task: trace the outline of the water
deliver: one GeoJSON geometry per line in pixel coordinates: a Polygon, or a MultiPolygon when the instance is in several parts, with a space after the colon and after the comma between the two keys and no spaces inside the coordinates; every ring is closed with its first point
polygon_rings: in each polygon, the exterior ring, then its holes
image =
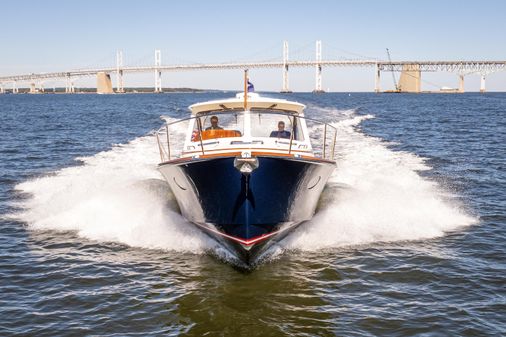
{"type": "Polygon", "coordinates": [[[286,96],[308,105],[307,114],[333,123],[338,129],[338,166],[322,196],[317,215],[269,252],[269,256],[250,273],[237,269],[229,254],[184,220],[177,212],[177,206],[156,168],[159,157],[152,131],[160,127],[162,114],[173,119],[186,115],[186,106],[198,101],[231,96],[231,93],[149,95],[0,95],[0,335],[94,335],[279,336],[375,336],[506,335],[506,245],[506,95],[501,93],[449,95],[293,94],[286,96]]]}

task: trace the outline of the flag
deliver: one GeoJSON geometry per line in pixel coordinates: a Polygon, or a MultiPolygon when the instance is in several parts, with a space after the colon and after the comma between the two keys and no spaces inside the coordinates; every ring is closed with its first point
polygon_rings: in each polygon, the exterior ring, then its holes
{"type": "Polygon", "coordinates": [[[247,85],[247,92],[254,92],[254,86],[249,80],[248,78],[247,85]]]}

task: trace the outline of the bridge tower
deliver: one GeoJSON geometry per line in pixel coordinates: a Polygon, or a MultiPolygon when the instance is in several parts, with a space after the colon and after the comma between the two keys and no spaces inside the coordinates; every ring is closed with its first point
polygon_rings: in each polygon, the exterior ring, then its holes
{"type": "Polygon", "coordinates": [[[292,93],[289,89],[289,79],[288,74],[289,68],[288,64],[289,52],[288,41],[284,41],[283,46],[283,83],[281,93],[292,93]]]}
{"type": "Polygon", "coordinates": [[[30,82],[30,84],[29,93],[33,94],[37,92],[36,87],[36,81],[33,77],[33,75],[30,82]]]}
{"type": "Polygon", "coordinates": [[[464,77],[465,75],[461,73],[460,75],[459,73],[459,93],[464,93],[464,77]]]}
{"type": "Polygon", "coordinates": [[[116,93],[124,93],[123,80],[123,56],[122,51],[117,51],[116,56],[116,93]]]}
{"type": "Polygon", "coordinates": [[[481,74],[480,87],[480,93],[485,93],[486,91],[486,84],[485,82],[486,78],[486,74],[484,73],[481,74]]]}
{"type": "Polygon", "coordinates": [[[70,93],[71,91],[71,81],[70,74],[67,74],[65,78],[65,93],[70,93]]]}
{"type": "Polygon", "coordinates": [[[322,88],[322,73],[321,75],[322,70],[321,61],[322,61],[321,44],[321,40],[317,40],[316,43],[316,63],[317,61],[316,70],[316,84],[315,88],[314,93],[322,93],[324,92],[322,88]]]}
{"type": "Polygon", "coordinates": [[[155,50],[155,87],[154,92],[157,93],[162,93],[161,71],[158,66],[161,66],[161,51],[159,50],[155,50]]]}
{"type": "Polygon", "coordinates": [[[375,68],[375,90],[374,88],[375,93],[379,93],[381,91],[380,84],[380,79],[381,71],[379,66],[378,63],[376,63],[375,68]]]}

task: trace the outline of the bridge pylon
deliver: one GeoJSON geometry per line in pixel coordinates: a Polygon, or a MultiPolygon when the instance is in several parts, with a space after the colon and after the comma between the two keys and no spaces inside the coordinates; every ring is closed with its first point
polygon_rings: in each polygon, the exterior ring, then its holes
{"type": "Polygon", "coordinates": [[[155,50],[155,72],[154,70],[155,78],[155,85],[154,92],[157,93],[162,93],[161,71],[159,68],[161,65],[161,50],[155,50]]]}
{"type": "Polygon", "coordinates": [[[420,93],[421,89],[421,75],[420,66],[417,64],[413,64],[409,65],[403,65],[402,71],[398,83],[398,89],[402,92],[416,93],[420,93]]]}
{"type": "Polygon", "coordinates": [[[464,88],[464,77],[465,75],[461,73],[460,75],[459,73],[459,88],[458,92],[460,93],[464,93],[465,89],[464,88]]]}
{"type": "Polygon", "coordinates": [[[117,51],[116,56],[116,93],[124,93],[123,80],[123,56],[122,51],[117,51]]]}
{"type": "Polygon", "coordinates": [[[111,94],[114,92],[113,89],[110,74],[109,74],[105,72],[99,72],[96,74],[97,84],[97,93],[100,94],[111,94]]]}
{"type": "Polygon", "coordinates": [[[376,63],[375,68],[375,85],[374,89],[375,93],[379,93],[381,92],[380,81],[381,71],[379,66],[378,63],[376,63]]]}
{"type": "Polygon", "coordinates": [[[288,41],[284,41],[283,44],[283,76],[282,81],[283,81],[281,93],[292,93],[289,89],[289,80],[288,73],[289,69],[288,62],[289,52],[288,41]]]}
{"type": "Polygon", "coordinates": [[[68,75],[65,78],[65,93],[70,93],[71,91],[71,85],[70,81],[71,83],[70,75],[66,74],[68,75]]]}
{"type": "Polygon", "coordinates": [[[312,92],[317,93],[324,93],[323,89],[322,88],[322,64],[321,66],[322,59],[321,44],[321,40],[317,40],[316,43],[316,63],[317,61],[316,67],[315,90],[312,92]]]}
{"type": "Polygon", "coordinates": [[[480,93],[485,93],[486,91],[486,74],[484,73],[481,74],[480,83],[480,93]]]}

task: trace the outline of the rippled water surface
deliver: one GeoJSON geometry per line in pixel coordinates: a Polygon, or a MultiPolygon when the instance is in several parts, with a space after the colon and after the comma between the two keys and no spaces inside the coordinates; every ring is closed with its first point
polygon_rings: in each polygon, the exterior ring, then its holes
{"type": "Polygon", "coordinates": [[[473,336],[506,334],[506,93],[444,95],[334,94],[266,94],[296,100],[307,105],[307,115],[333,123],[338,130],[337,168],[322,195],[317,214],[270,251],[268,256],[250,272],[236,268],[229,254],[179,216],[173,196],[155,167],[159,157],[153,133],[161,124],[160,116],[186,117],[188,104],[211,99],[230,97],[233,93],[201,93],[197,94],[65,95],[0,95],[0,335],[67,336],[83,335],[288,336],[473,336]]]}

